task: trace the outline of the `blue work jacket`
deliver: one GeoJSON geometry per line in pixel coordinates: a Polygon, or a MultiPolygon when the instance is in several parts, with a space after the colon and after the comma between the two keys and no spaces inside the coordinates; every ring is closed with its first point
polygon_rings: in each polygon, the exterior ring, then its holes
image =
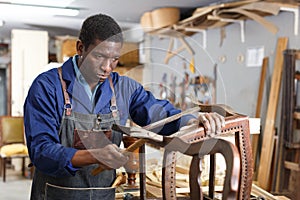
{"type": "MultiPolygon", "coordinates": [[[[62,88],[57,69],[55,68],[41,74],[33,81],[24,104],[24,121],[27,144],[31,160],[37,169],[49,175],[60,177],[74,175],[78,169],[74,168],[71,163],[71,159],[77,150],[72,148],[61,145],[59,137],[59,131],[64,109],[64,100],[62,88]]],[[[180,110],[176,109],[172,104],[165,100],[156,99],[150,92],[145,90],[142,85],[130,78],[125,76],[121,76],[114,71],[111,75],[117,100],[117,104],[120,115],[120,124],[125,125],[127,120],[130,119],[137,124],[141,126],[145,126],[149,124],[180,112],[180,110]]],[[[87,114],[110,113],[110,102],[112,94],[108,79],[103,82],[98,88],[95,95],[95,102],[94,106],[83,88],[76,79],[76,75],[71,58],[62,65],[62,75],[67,85],[67,91],[70,97],[72,105],[72,110],[87,114]]],[[[185,125],[192,116],[185,116],[164,126],[157,131],[159,134],[168,135],[177,131],[181,126],[185,125]]]]}

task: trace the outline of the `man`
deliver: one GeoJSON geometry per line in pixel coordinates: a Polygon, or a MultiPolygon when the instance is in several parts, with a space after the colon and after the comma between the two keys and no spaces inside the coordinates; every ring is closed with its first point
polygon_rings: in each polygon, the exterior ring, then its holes
{"type": "MultiPolygon", "coordinates": [[[[31,160],[36,169],[34,175],[32,187],[31,198],[35,200],[44,199],[114,199],[115,189],[110,187],[115,178],[115,170],[125,164],[129,159],[120,152],[119,145],[122,139],[122,134],[111,130],[111,124],[117,124],[124,125],[129,118],[141,127],[181,112],[167,101],[155,99],[153,95],[147,91],[137,82],[127,77],[119,75],[113,71],[116,67],[119,59],[123,41],[122,32],[118,24],[109,16],[99,14],[87,18],[83,23],[76,46],[78,54],[64,62],[61,68],[52,69],[39,75],[32,84],[24,105],[24,119],[27,144],[31,160]],[[106,170],[96,176],[91,176],[91,171],[99,165],[106,170]]],[[[214,113],[199,114],[200,121],[204,123],[207,130],[213,133],[220,131],[224,118],[214,113]]],[[[159,134],[168,135],[173,133],[180,129],[181,127],[197,120],[194,116],[189,115],[165,125],[159,130],[159,134]]]]}

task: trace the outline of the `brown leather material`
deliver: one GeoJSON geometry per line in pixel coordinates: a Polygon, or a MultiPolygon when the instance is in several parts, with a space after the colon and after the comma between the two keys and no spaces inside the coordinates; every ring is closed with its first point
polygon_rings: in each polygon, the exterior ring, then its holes
{"type": "Polygon", "coordinates": [[[1,120],[1,141],[3,144],[18,143],[24,143],[24,134],[23,121],[23,117],[2,117],[1,120]]]}
{"type": "Polygon", "coordinates": [[[111,76],[109,76],[109,81],[111,90],[112,90],[111,105],[110,109],[114,118],[116,118],[118,115],[118,109],[116,101],[116,97],[114,88],[113,83],[111,76]]]}
{"type": "Polygon", "coordinates": [[[111,139],[112,131],[110,130],[100,131],[96,130],[79,130],[75,129],[74,131],[73,146],[74,148],[82,150],[87,149],[92,149],[101,148],[106,145],[110,143],[111,143],[111,139]]]}
{"type": "Polygon", "coordinates": [[[66,115],[69,116],[71,115],[72,109],[72,104],[71,104],[69,95],[67,91],[67,86],[65,81],[63,80],[62,75],[62,67],[58,67],[57,70],[58,68],[58,72],[60,79],[61,83],[64,97],[65,103],[64,107],[65,109],[66,115]]]}

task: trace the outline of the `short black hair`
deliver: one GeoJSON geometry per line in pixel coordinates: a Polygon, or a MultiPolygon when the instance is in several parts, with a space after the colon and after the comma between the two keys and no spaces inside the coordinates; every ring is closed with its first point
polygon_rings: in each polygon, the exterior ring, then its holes
{"type": "Polygon", "coordinates": [[[98,40],[103,41],[107,40],[110,41],[123,43],[123,39],[122,30],[116,21],[111,17],[107,15],[103,14],[97,14],[87,18],[83,23],[82,27],[79,34],[79,38],[84,45],[86,49],[98,39],[98,40]]]}

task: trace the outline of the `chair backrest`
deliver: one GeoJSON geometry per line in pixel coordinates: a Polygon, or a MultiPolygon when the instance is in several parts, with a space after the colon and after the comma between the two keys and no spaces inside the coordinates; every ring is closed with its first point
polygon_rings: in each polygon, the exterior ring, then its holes
{"type": "Polygon", "coordinates": [[[24,128],[23,117],[21,116],[0,116],[0,145],[15,143],[23,143],[25,142],[24,133],[24,128]]]}

